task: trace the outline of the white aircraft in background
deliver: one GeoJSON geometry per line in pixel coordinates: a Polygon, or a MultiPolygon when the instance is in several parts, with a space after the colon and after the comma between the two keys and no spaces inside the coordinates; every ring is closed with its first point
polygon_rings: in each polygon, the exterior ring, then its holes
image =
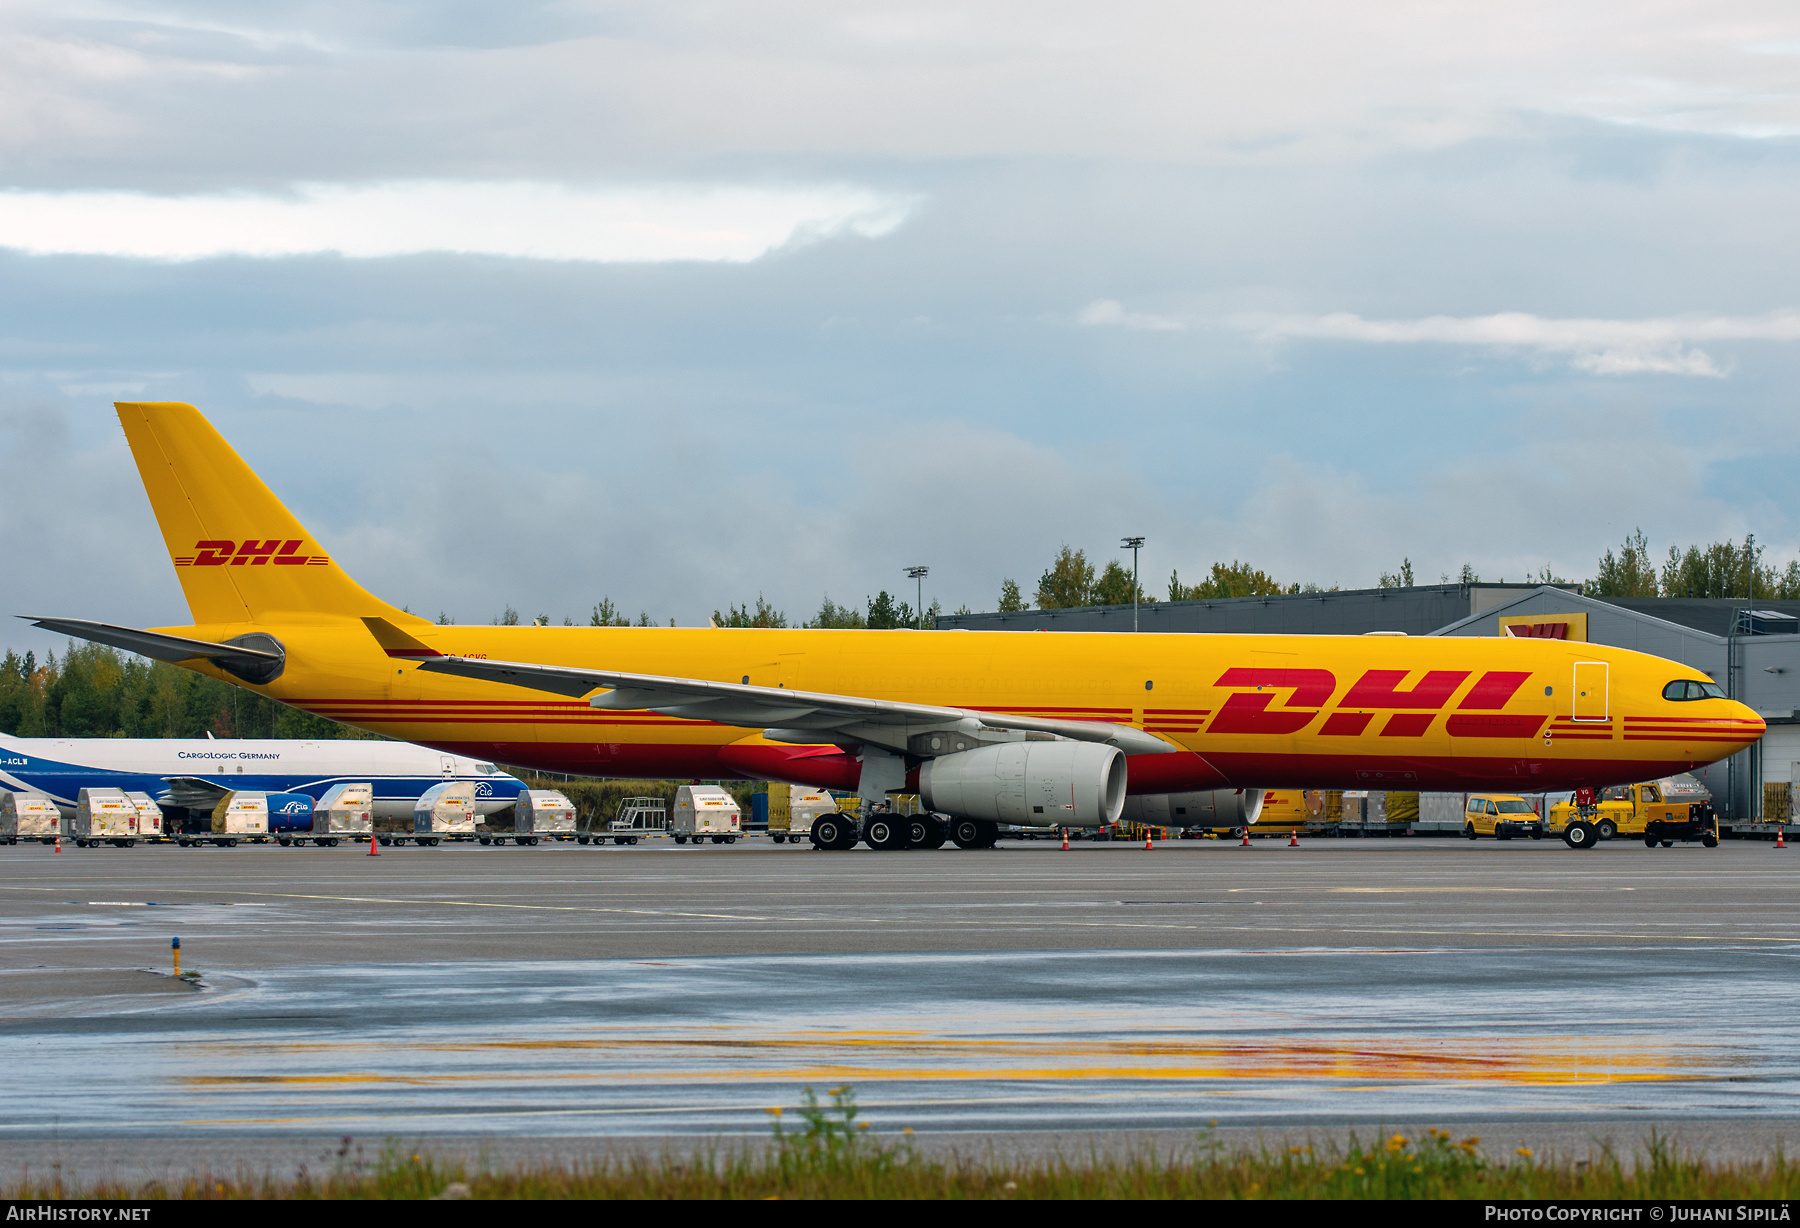
{"type": "Polygon", "coordinates": [[[46,795],[71,816],[82,788],[110,788],[147,793],[163,806],[209,811],[229,792],[305,793],[317,801],[331,785],[353,781],[373,784],[375,817],[411,819],[415,803],[428,788],[446,781],[473,781],[479,813],[486,815],[512,807],[525,783],[489,762],[468,759],[408,743],[366,740],[138,739],[22,739],[0,734],[0,788],[46,795]]]}

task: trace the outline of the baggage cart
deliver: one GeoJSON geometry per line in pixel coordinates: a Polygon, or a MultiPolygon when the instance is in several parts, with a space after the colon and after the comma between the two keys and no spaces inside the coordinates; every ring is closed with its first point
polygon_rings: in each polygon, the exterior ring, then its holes
{"type": "Polygon", "coordinates": [[[713,785],[682,785],[677,790],[670,831],[677,844],[684,844],[691,839],[697,844],[709,839],[716,844],[734,844],[742,830],[741,811],[732,795],[721,787],[713,785]]]}
{"type": "Polygon", "coordinates": [[[504,844],[509,837],[518,845],[536,845],[540,839],[566,840],[575,839],[576,809],[568,798],[555,790],[521,790],[511,811],[513,823],[511,832],[490,832],[477,836],[481,844],[504,844]]]}
{"type": "Polygon", "coordinates": [[[17,793],[0,790],[0,842],[10,845],[18,844],[19,839],[36,840],[47,844],[54,843],[61,831],[62,821],[61,813],[53,800],[43,795],[23,792],[17,793]]]}
{"type": "Polygon", "coordinates": [[[595,828],[590,820],[589,831],[576,837],[578,843],[592,843],[596,846],[603,846],[610,837],[616,845],[635,845],[643,836],[661,834],[668,829],[667,807],[664,798],[652,796],[622,798],[614,818],[602,829],[595,828]]]}
{"type": "Polygon", "coordinates": [[[108,843],[120,848],[132,847],[138,837],[138,811],[136,805],[122,790],[111,788],[85,788],[80,791],[74,816],[71,820],[71,834],[77,847],[86,848],[108,843]]]}

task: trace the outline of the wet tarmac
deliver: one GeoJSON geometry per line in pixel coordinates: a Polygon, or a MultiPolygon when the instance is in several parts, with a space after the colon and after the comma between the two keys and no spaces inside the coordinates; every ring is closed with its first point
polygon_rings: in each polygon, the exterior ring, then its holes
{"type": "Polygon", "coordinates": [[[195,1139],[245,1160],[317,1149],[325,1138],[429,1140],[514,1154],[529,1141],[564,1156],[596,1142],[767,1137],[774,1106],[795,1106],[800,1087],[854,1086],[871,1124],[933,1141],[1185,1139],[1214,1122],[1225,1137],[1431,1126],[1637,1142],[1654,1126],[1748,1153],[1800,1133],[1800,1060],[1789,1037],[1800,996],[1800,911],[1792,856],[1760,843],[1653,850],[1620,842],[1579,854],[1552,843],[1413,840],[1234,846],[1205,840],[1158,847],[1014,844],[990,852],[828,853],[771,845],[393,849],[374,859],[359,850],[0,849],[0,1031],[13,1059],[0,1128],[16,1164],[57,1154],[170,1156],[195,1139]],[[168,978],[173,935],[203,989],[168,978]]]}

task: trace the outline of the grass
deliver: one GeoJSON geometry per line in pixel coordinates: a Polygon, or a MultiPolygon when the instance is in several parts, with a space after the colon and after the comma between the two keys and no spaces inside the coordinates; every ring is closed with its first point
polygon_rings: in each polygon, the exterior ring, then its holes
{"type": "Polygon", "coordinates": [[[1788,1199],[1800,1192],[1800,1173],[1779,1150],[1765,1160],[1721,1163],[1679,1153],[1654,1134],[1628,1163],[1606,1148],[1582,1159],[1539,1156],[1525,1147],[1500,1162],[1483,1157],[1478,1138],[1459,1139],[1435,1129],[1327,1150],[1304,1146],[1230,1152],[1206,1130],[1182,1153],[1009,1161],[927,1157],[913,1147],[909,1134],[879,1139],[860,1120],[851,1088],[831,1089],[824,1104],[807,1088],[790,1127],[787,1113],[774,1109],[770,1145],[712,1149],[694,1155],[608,1159],[589,1164],[521,1166],[508,1171],[471,1170],[389,1144],[377,1160],[365,1163],[353,1157],[348,1139],[332,1172],[316,1176],[302,1169],[293,1178],[197,1175],[172,1183],[104,1183],[65,1189],[60,1179],[23,1179],[0,1192],[6,1198],[233,1199],[660,1199],[881,1198],[936,1199],[1174,1198],[1233,1199],[1788,1199]]]}

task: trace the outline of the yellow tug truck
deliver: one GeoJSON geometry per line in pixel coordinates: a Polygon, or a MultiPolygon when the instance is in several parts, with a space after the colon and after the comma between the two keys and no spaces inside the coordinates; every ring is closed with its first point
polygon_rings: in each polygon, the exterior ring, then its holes
{"type": "Polygon", "coordinates": [[[1671,847],[1675,841],[1699,842],[1709,849],[1718,845],[1717,823],[1710,807],[1711,793],[1693,776],[1685,773],[1654,781],[1599,789],[1591,812],[1584,814],[1573,797],[1550,806],[1546,817],[1548,830],[1560,834],[1573,821],[1586,821],[1601,840],[1618,836],[1642,839],[1647,847],[1671,847]]]}

